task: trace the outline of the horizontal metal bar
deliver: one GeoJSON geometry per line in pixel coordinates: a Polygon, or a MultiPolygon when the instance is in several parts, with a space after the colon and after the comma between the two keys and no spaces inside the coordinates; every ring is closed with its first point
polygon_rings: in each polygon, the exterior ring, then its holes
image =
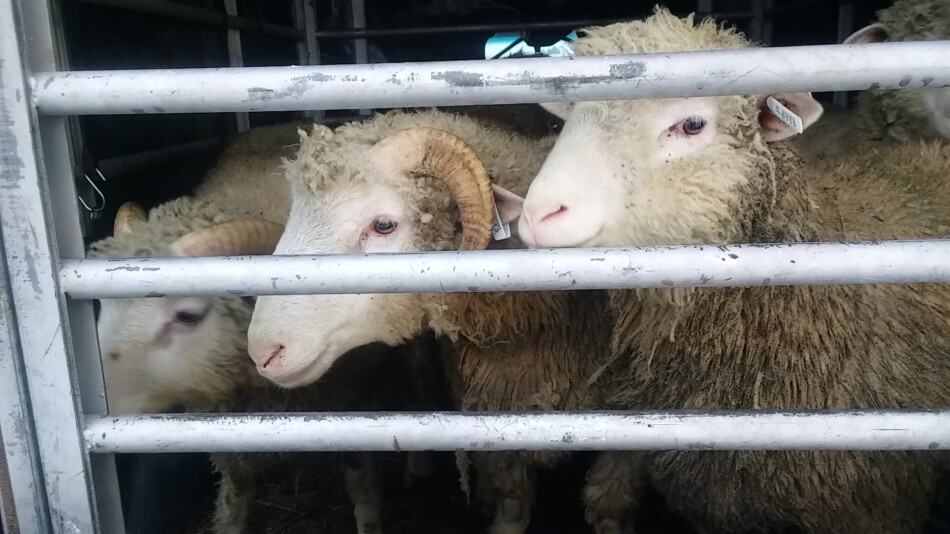
{"type": "Polygon", "coordinates": [[[479,414],[475,413],[400,413],[214,414],[107,416],[89,420],[85,434],[91,453],[325,451],[370,450],[374,451],[455,450],[792,450],[950,450],[950,411],[747,412],[706,413],[684,412],[584,412],[479,414]]]}
{"type": "Polygon", "coordinates": [[[252,111],[283,111],[313,109],[343,109],[492,104],[747,94],[811,90],[816,91],[935,87],[950,85],[950,41],[915,42],[763,48],[641,55],[540,58],[387,64],[161,70],[90,71],[40,73],[35,76],[35,104],[41,114],[107,114],[252,111]]]}
{"type": "Polygon", "coordinates": [[[566,30],[578,29],[586,27],[607,25],[628,20],[630,18],[613,18],[609,19],[588,19],[540,22],[504,23],[470,24],[418,27],[394,28],[367,28],[332,30],[320,30],[314,33],[318,39],[344,39],[390,37],[420,36],[465,33],[490,32],[515,32],[527,30],[548,29],[557,29],[562,28],[566,30]]]}
{"type": "Polygon", "coordinates": [[[281,38],[296,40],[303,39],[306,34],[302,31],[294,28],[260,22],[252,19],[230,16],[223,12],[205,8],[196,7],[169,0],[80,0],[82,3],[116,8],[122,10],[162,16],[213,27],[222,27],[281,38]]]}
{"type": "Polygon", "coordinates": [[[950,240],[844,243],[657,247],[614,249],[499,250],[400,254],[297,256],[248,256],[221,258],[158,258],[65,260],[60,273],[61,286],[68,296],[75,299],[197,295],[252,295],[439,292],[470,292],[703,286],[712,287],[782,285],[950,282],[950,240]]]}

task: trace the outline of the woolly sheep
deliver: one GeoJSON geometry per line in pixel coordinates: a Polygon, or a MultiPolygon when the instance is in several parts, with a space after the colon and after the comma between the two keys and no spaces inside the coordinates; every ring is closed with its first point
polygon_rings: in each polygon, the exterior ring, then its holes
{"type": "MultiPolygon", "coordinates": [[[[459,407],[463,410],[579,409],[596,405],[596,378],[607,352],[606,296],[596,292],[570,293],[373,294],[262,297],[258,301],[249,331],[249,348],[261,374],[285,387],[301,386],[321,377],[345,351],[374,341],[395,345],[428,329],[453,339],[447,367],[459,407]]],[[[520,197],[551,144],[551,139],[529,140],[458,115],[429,111],[416,113],[387,113],[365,123],[345,125],[334,131],[318,126],[302,138],[298,155],[284,168],[294,197],[287,228],[275,251],[280,254],[364,253],[485,248],[490,243],[493,203],[507,222],[517,216],[520,197]]],[[[534,500],[533,478],[536,468],[552,465],[561,455],[541,452],[537,453],[473,453],[477,481],[476,492],[484,504],[494,507],[493,533],[524,532],[534,500]]]]}
{"type": "MultiPolygon", "coordinates": [[[[725,97],[577,103],[567,116],[564,129],[526,196],[519,226],[522,239],[533,246],[634,246],[943,237],[950,232],[950,147],[940,143],[881,146],[819,175],[811,175],[783,140],[793,133],[761,106],[762,97],[725,97]]],[[[792,410],[950,407],[950,287],[942,284],[803,287],[673,288],[610,291],[615,362],[605,373],[613,384],[609,406],[630,409],[792,410]]],[[[587,516],[594,523],[638,502],[643,475],[702,532],[742,532],[794,530],[806,533],[919,533],[934,485],[937,453],[869,452],[666,451],[602,454],[587,486],[587,516]]],[[[745,38],[708,20],[697,25],[658,7],[649,19],[592,29],[576,43],[579,54],[653,53],[745,47],[745,38]]],[[[820,106],[807,94],[777,96],[811,124],[820,116],[820,106]]]]}
{"type": "MultiPolygon", "coordinates": [[[[161,412],[173,405],[183,405],[191,411],[270,412],[329,410],[431,409],[421,397],[407,398],[407,385],[415,382],[409,367],[423,369],[431,355],[412,345],[394,351],[381,346],[362,348],[347,358],[317,386],[292,392],[280,391],[257,374],[247,354],[246,333],[253,305],[249,298],[181,298],[115,299],[102,301],[98,327],[111,413],[161,412]]],[[[286,215],[268,209],[280,204],[270,196],[261,196],[256,207],[232,189],[222,202],[214,198],[182,198],[157,206],[146,219],[143,211],[126,204],[117,215],[114,236],[93,244],[89,255],[93,257],[185,256],[271,253],[283,226],[247,216],[286,219],[286,215]]],[[[217,454],[211,458],[222,475],[214,518],[215,532],[242,532],[247,522],[258,472],[282,465],[285,470],[309,469],[300,464],[324,455],[257,455],[217,454]]],[[[268,183],[286,145],[259,146],[260,151],[248,150],[249,142],[277,140],[288,127],[250,132],[227,151],[198,193],[208,195],[216,190],[226,191],[228,181],[239,187],[268,183]]],[[[373,463],[366,455],[346,455],[346,483],[360,533],[378,532],[380,523],[380,504],[373,463]]],[[[287,190],[280,179],[273,190],[287,190]]],[[[271,188],[258,187],[260,194],[271,188]]]]}
{"type": "MultiPolygon", "coordinates": [[[[834,110],[795,143],[806,159],[818,161],[846,156],[858,150],[858,146],[882,142],[905,142],[934,139],[950,139],[950,87],[929,87],[917,89],[883,90],[871,90],[860,93],[856,111],[834,110]]],[[[891,6],[878,12],[878,21],[857,31],[843,42],[846,44],[911,41],[930,41],[950,38],[950,0],[899,0],[891,6]]]]}

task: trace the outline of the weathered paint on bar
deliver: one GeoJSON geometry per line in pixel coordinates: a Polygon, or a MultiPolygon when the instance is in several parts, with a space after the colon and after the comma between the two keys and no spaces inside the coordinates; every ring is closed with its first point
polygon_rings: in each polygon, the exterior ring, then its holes
{"type": "Polygon", "coordinates": [[[760,48],[660,54],[438,62],[355,65],[159,70],[92,71],[37,73],[34,79],[35,103],[39,112],[47,115],[262,111],[281,111],[525,103],[571,100],[598,100],[785,92],[937,87],[950,85],[950,41],[760,48]]]}

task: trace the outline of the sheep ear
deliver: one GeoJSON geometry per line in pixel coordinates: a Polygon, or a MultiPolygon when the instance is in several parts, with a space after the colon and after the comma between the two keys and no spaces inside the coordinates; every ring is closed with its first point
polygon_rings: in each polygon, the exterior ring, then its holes
{"type": "Polygon", "coordinates": [[[566,122],[568,116],[573,108],[575,103],[559,101],[560,102],[553,102],[541,103],[540,106],[548,112],[566,122]]]}
{"type": "Polygon", "coordinates": [[[862,44],[886,42],[889,37],[887,30],[881,23],[874,23],[859,30],[850,35],[842,44],[862,44]]]}
{"type": "Polygon", "coordinates": [[[495,205],[500,215],[504,222],[509,223],[516,219],[520,216],[524,199],[521,197],[499,186],[493,184],[492,187],[495,205]]]}
{"type": "MultiPolygon", "coordinates": [[[[823,106],[807,92],[801,93],[786,93],[770,95],[798,117],[801,121],[801,131],[803,131],[815,123],[823,115],[823,106]]],[[[783,140],[801,132],[791,126],[786,121],[781,119],[767,104],[768,97],[761,97],[759,101],[759,122],[762,132],[763,139],[768,142],[773,142],[783,140]]]]}

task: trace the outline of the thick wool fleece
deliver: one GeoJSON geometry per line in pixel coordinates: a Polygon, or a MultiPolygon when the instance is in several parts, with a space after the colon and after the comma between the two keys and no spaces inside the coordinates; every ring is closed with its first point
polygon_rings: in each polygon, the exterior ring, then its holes
{"type": "MultiPolygon", "coordinates": [[[[600,405],[597,381],[608,358],[609,327],[605,294],[598,292],[554,293],[512,293],[423,294],[410,305],[426,310],[423,325],[407,321],[401,336],[412,337],[424,324],[453,340],[447,366],[457,405],[464,410],[592,409],[600,405]]],[[[294,196],[327,198],[327,194],[349,184],[377,179],[363,163],[367,149],[377,142],[404,129],[421,126],[442,129],[457,135],[473,148],[486,167],[493,182],[523,196],[553,143],[553,138],[530,140],[464,116],[432,111],[412,113],[390,112],[367,122],[348,124],[333,131],[317,125],[309,135],[302,135],[299,155],[284,167],[294,196]]],[[[440,180],[411,178],[398,186],[419,230],[412,245],[413,250],[454,250],[460,245],[461,231],[452,199],[440,180]]],[[[492,498],[517,500],[523,513],[531,500],[530,473],[533,467],[549,465],[560,455],[547,453],[476,454],[477,472],[486,478],[478,486],[492,498]]],[[[379,299],[380,305],[392,305],[391,316],[410,317],[417,315],[402,307],[409,301],[402,299],[379,299]]]]}
{"type": "Polygon", "coordinates": [[[304,123],[296,122],[251,129],[237,138],[221,155],[216,164],[195,190],[195,198],[210,199],[234,212],[249,216],[259,217],[281,224],[286,223],[290,198],[286,180],[280,174],[282,159],[292,156],[298,147],[298,130],[304,123]]]}

